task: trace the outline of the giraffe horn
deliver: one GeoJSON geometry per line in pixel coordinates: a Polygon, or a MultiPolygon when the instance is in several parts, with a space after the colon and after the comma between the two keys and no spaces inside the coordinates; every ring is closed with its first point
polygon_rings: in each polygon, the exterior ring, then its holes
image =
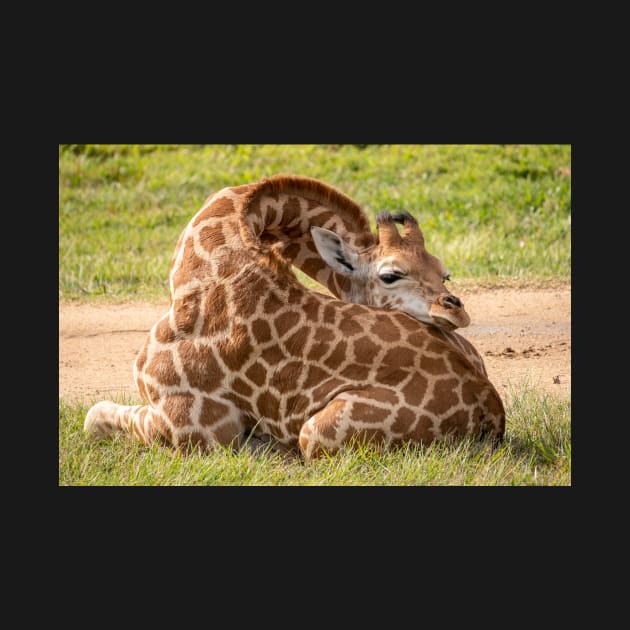
{"type": "Polygon", "coordinates": [[[408,212],[404,211],[404,212],[395,213],[392,217],[393,222],[403,224],[403,236],[406,240],[424,247],[424,236],[415,218],[408,212]]]}
{"type": "Polygon", "coordinates": [[[379,243],[389,247],[397,246],[401,244],[402,240],[392,216],[389,212],[385,211],[380,213],[377,217],[376,220],[378,231],[379,243]]]}

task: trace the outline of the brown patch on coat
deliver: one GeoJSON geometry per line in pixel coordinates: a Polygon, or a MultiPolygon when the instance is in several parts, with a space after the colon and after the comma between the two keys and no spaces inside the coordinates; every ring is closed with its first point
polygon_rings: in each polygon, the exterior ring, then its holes
{"type": "Polygon", "coordinates": [[[449,371],[444,360],[442,357],[432,358],[426,355],[422,355],[420,361],[420,369],[434,375],[446,374],[449,371]]]}
{"type": "Polygon", "coordinates": [[[265,350],[261,354],[261,358],[267,362],[272,367],[278,364],[285,359],[285,355],[282,351],[277,345],[273,345],[273,346],[265,350]]]}
{"type": "Polygon", "coordinates": [[[464,435],[468,433],[467,428],[469,417],[468,411],[464,410],[459,410],[443,419],[440,425],[440,431],[445,435],[447,434],[464,435]]]}
{"type": "Polygon", "coordinates": [[[211,254],[216,248],[226,244],[226,242],[221,225],[215,226],[205,226],[199,231],[198,236],[199,241],[202,247],[211,254]]]}
{"type": "Polygon", "coordinates": [[[250,342],[247,327],[241,324],[233,326],[231,331],[230,338],[226,341],[216,345],[219,355],[227,367],[233,371],[237,371],[246,361],[249,356],[254,350],[250,342]]]}
{"type": "Polygon", "coordinates": [[[402,347],[395,347],[388,351],[383,358],[383,364],[390,366],[399,368],[404,367],[413,367],[416,359],[417,353],[408,348],[402,347]]]}
{"type": "Polygon", "coordinates": [[[478,398],[478,391],[479,389],[478,384],[475,380],[471,379],[466,379],[462,386],[462,399],[463,403],[467,405],[471,405],[477,402],[478,398]]]}
{"type": "Polygon", "coordinates": [[[160,398],[160,394],[157,389],[150,384],[145,382],[145,389],[148,399],[149,404],[156,406],[159,402],[160,398]]]}
{"type": "Polygon", "coordinates": [[[242,411],[253,415],[254,411],[251,404],[249,400],[238,395],[232,392],[225,392],[221,394],[221,398],[225,400],[231,401],[236,407],[242,411]]]}
{"type": "Polygon", "coordinates": [[[191,425],[190,411],[194,401],[194,395],[189,393],[181,393],[177,394],[171,394],[165,397],[163,404],[163,411],[175,427],[179,428],[191,425]]]}
{"type": "Polygon", "coordinates": [[[316,278],[319,272],[327,268],[329,266],[320,258],[311,257],[305,260],[301,266],[301,270],[305,273],[311,277],[316,278]]]}
{"type": "Polygon", "coordinates": [[[353,402],[351,415],[351,419],[356,422],[382,423],[390,416],[390,410],[383,409],[361,402],[353,402]]]}
{"type": "Polygon", "coordinates": [[[396,322],[406,331],[411,332],[417,332],[418,328],[418,320],[409,315],[405,313],[396,313],[391,315],[396,322]]]}
{"type": "Polygon", "coordinates": [[[185,334],[189,334],[193,332],[197,320],[199,315],[199,309],[201,297],[197,290],[174,300],[172,307],[175,322],[178,332],[185,334]]]}
{"type": "Polygon", "coordinates": [[[406,385],[401,390],[407,403],[413,407],[416,407],[420,405],[423,399],[427,389],[428,381],[425,377],[418,373],[413,373],[412,377],[406,385]]]}
{"type": "Polygon", "coordinates": [[[324,361],[324,365],[333,370],[337,368],[346,360],[347,356],[347,341],[341,341],[335,346],[333,351],[328,358],[324,361]]]}
{"type": "Polygon", "coordinates": [[[283,366],[281,369],[274,373],[268,384],[274,387],[283,393],[291,391],[297,388],[299,378],[302,372],[303,366],[302,362],[292,361],[283,366]]]}
{"type": "Polygon", "coordinates": [[[261,363],[257,362],[252,365],[245,373],[245,375],[248,378],[258,386],[261,387],[266,380],[267,374],[267,370],[261,363]]]}
{"type": "Polygon", "coordinates": [[[423,444],[429,444],[435,440],[435,434],[433,431],[433,423],[430,417],[425,415],[421,415],[416,426],[414,428],[410,435],[411,438],[423,444]]]}
{"type": "Polygon", "coordinates": [[[330,378],[322,383],[320,386],[313,390],[312,394],[314,400],[322,400],[328,397],[340,387],[346,384],[346,381],[342,380],[338,378],[330,378]]]}
{"type": "Polygon", "coordinates": [[[306,358],[310,361],[319,361],[328,351],[331,344],[325,343],[314,342],[306,358]]]}
{"type": "Polygon", "coordinates": [[[203,400],[199,419],[199,423],[203,426],[209,426],[222,419],[229,411],[229,406],[211,398],[204,397],[203,400]]]}
{"type": "Polygon", "coordinates": [[[377,369],[376,376],[376,380],[384,385],[395,386],[402,382],[409,374],[409,371],[388,365],[382,365],[377,369]]]}
{"type": "Polygon", "coordinates": [[[306,240],[306,248],[311,252],[317,255],[319,255],[317,248],[315,244],[312,240],[308,240],[307,242],[306,240]]]}
{"type": "Polygon", "coordinates": [[[369,309],[364,306],[356,304],[349,304],[347,307],[343,308],[343,317],[360,317],[369,313],[369,309]]]}
{"type": "Polygon", "coordinates": [[[237,311],[239,312],[250,303],[256,304],[259,298],[265,295],[270,291],[270,286],[268,281],[259,270],[250,265],[249,269],[237,278],[231,281],[232,292],[234,296],[234,301],[237,306],[237,311]]]}
{"type": "Polygon", "coordinates": [[[300,304],[302,299],[304,295],[304,291],[298,288],[292,287],[289,291],[288,299],[288,303],[292,305],[300,304]]]}
{"type": "MultiPolygon", "coordinates": [[[[430,339],[426,347],[426,351],[440,354],[444,353],[446,348],[445,344],[434,339],[430,339]]],[[[449,354],[457,355],[457,353],[449,352],[449,354]]],[[[430,333],[430,328],[429,331],[430,333]]]]}
{"type": "Polygon", "coordinates": [[[272,314],[284,306],[283,301],[279,298],[275,292],[271,291],[263,305],[263,311],[268,314],[272,314]]]}
{"type": "Polygon", "coordinates": [[[323,323],[335,325],[336,309],[332,304],[328,304],[324,307],[323,316],[323,323]]]}
{"type": "MultiPolygon", "coordinates": [[[[264,209],[265,214],[264,219],[264,223],[265,227],[270,226],[275,223],[278,218],[278,214],[275,207],[268,203],[264,209]]],[[[255,206],[251,205],[249,210],[253,210],[255,206]]]]}
{"type": "Polygon", "coordinates": [[[369,367],[354,363],[349,365],[341,371],[340,375],[345,378],[354,381],[359,381],[359,382],[367,380],[370,371],[369,367]]]}
{"type": "Polygon", "coordinates": [[[353,438],[354,442],[362,444],[383,445],[386,441],[387,437],[386,433],[380,428],[367,428],[363,427],[354,433],[353,438]]]}
{"type": "Polygon", "coordinates": [[[152,420],[154,425],[158,431],[169,444],[173,444],[173,436],[171,428],[161,414],[154,409],[152,415],[152,420]]]}
{"type": "Polygon", "coordinates": [[[459,398],[455,388],[458,384],[458,379],[452,378],[440,379],[435,382],[433,389],[433,397],[426,403],[425,408],[431,412],[440,415],[446,413],[449,409],[458,404],[459,398]]]}
{"type": "Polygon", "coordinates": [[[373,386],[364,390],[361,394],[365,398],[374,400],[391,405],[397,405],[400,401],[397,393],[391,389],[377,386],[373,386]]]}
{"type": "Polygon", "coordinates": [[[185,242],[183,248],[183,252],[180,263],[173,277],[173,285],[175,289],[182,284],[189,282],[192,278],[202,280],[211,275],[208,262],[198,257],[194,250],[193,238],[189,237],[185,242]]]}
{"type": "Polygon", "coordinates": [[[240,428],[236,422],[228,422],[213,430],[213,434],[217,442],[226,446],[234,445],[240,435],[240,428]]]}
{"type": "Polygon", "coordinates": [[[330,373],[316,365],[310,365],[306,380],[303,384],[302,388],[306,390],[310,389],[315,386],[319,384],[324,380],[330,376],[330,373]]]}
{"type": "Polygon", "coordinates": [[[289,197],[287,201],[283,204],[283,211],[282,224],[286,226],[290,225],[290,224],[301,217],[302,211],[300,203],[298,197],[289,197]]]}
{"type": "Polygon", "coordinates": [[[247,397],[253,393],[253,388],[240,378],[238,376],[232,383],[231,387],[237,393],[247,397]]]}
{"type": "Polygon", "coordinates": [[[155,337],[158,342],[166,344],[171,343],[176,340],[176,334],[171,327],[169,321],[167,313],[155,326],[154,331],[155,337]]]}
{"type": "Polygon", "coordinates": [[[423,331],[417,331],[407,335],[407,342],[414,346],[418,348],[423,348],[425,343],[426,343],[427,339],[426,333],[423,331]]]}
{"type": "Polygon", "coordinates": [[[223,332],[227,330],[229,326],[227,299],[225,288],[221,285],[217,284],[207,289],[204,307],[204,321],[202,325],[201,332],[201,336],[212,336],[223,332]]]}
{"type": "Polygon", "coordinates": [[[330,344],[335,338],[335,334],[330,329],[323,327],[318,327],[313,334],[313,342],[307,358],[312,361],[319,361],[324,354],[329,350],[330,344]]]}
{"type": "Polygon", "coordinates": [[[290,261],[294,260],[301,250],[300,243],[292,242],[282,248],[281,252],[283,257],[290,261]]]}
{"type": "Polygon", "coordinates": [[[317,433],[329,440],[334,440],[337,435],[339,421],[343,415],[344,409],[347,403],[341,400],[334,400],[329,403],[323,411],[323,412],[318,415],[315,425],[317,433]]]}
{"type": "Polygon", "coordinates": [[[401,407],[398,411],[394,422],[391,426],[391,430],[396,433],[404,435],[408,434],[411,426],[416,419],[416,413],[407,407],[401,407]]]}
{"type": "Polygon", "coordinates": [[[203,220],[212,217],[228,217],[234,213],[234,205],[231,199],[226,197],[221,197],[215,200],[207,209],[203,214],[203,220]]]}
{"type": "Polygon", "coordinates": [[[399,341],[401,337],[400,331],[390,317],[385,315],[377,314],[375,323],[371,326],[371,332],[378,337],[387,343],[399,341]]]}
{"type": "Polygon", "coordinates": [[[176,445],[179,451],[187,455],[188,455],[198,449],[202,452],[206,450],[208,446],[206,438],[200,431],[194,430],[189,433],[175,437],[177,441],[176,445]]]}
{"type": "Polygon", "coordinates": [[[304,348],[309,336],[310,329],[304,327],[299,329],[283,342],[286,350],[290,354],[295,357],[302,357],[304,348]]]}
{"type": "Polygon", "coordinates": [[[372,365],[375,357],[381,348],[373,342],[369,337],[365,336],[354,340],[353,346],[354,354],[357,362],[372,365]]]}
{"type": "Polygon", "coordinates": [[[260,394],[256,402],[257,409],[260,415],[266,417],[276,420],[279,418],[279,400],[270,392],[267,391],[260,394]]]}
{"type": "Polygon", "coordinates": [[[364,331],[364,327],[351,316],[347,317],[345,312],[344,315],[339,324],[339,329],[345,337],[350,337],[358,334],[364,331]]]}
{"type": "Polygon", "coordinates": [[[316,323],[319,321],[319,314],[320,302],[312,297],[308,297],[305,301],[303,305],[303,311],[308,321],[316,323]]]}
{"type": "Polygon", "coordinates": [[[505,412],[503,403],[499,395],[492,384],[488,382],[487,387],[489,388],[489,392],[487,396],[485,401],[486,407],[490,413],[494,414],[498,416],[504,416],[505,412]]]}
{"type": "Polygon", "coordinates": [[[252,324],[252,333],[257,343],[261,344],[271,340],[271,329],[269,325],[266,321],[261,319],[256,319],[252,324]]]}
{"type": "Polygon", "coordinates": [[[235,194],[239,195],[243,195],[247,193],[251,190],[252,186],[252,184],[243,184],[241,185],[235,186],[230,188],[231,191],[235,194]]]}
{"type": "Polygon", "coordinates": [[[282,337],[290,331],[295,326],[296,326],[300,319],[300,314],[294,311],[286,311],[274,319],[274,326],[279,337],[282,337]]]}
{"type": "Polygon", "coordinates": [[[286,404],[286,415],[289,416],[295,415],[300,416],[300,423],[304,421],[304,413],[309,406],[310,402],[309,398],[301,394],[297,394],[288,398],[286,404]]]}
{"type": "Polygon", "coordinates": [[[314,341],[327,343],[332,342],[336,339],[336,335],[331,329],[324,327],[318,327],[315,331],[313,338],[314,341]]]}
{"type": "Polygon", "coordinates": [[[161,351],[155,353],[145,371],[145,373],[164,385],[170,386],[179,385],[181,380],[179,375],[174,366],[172,354],[170,351],[161,351]]]}
{"type": "Polygon", "coordinates": [[[179,354],[183,369],[191,386],[208,393],[213,391],[223,384],[224,373],[214,355],[212,348],[206,345],[197,345],[192,342],[186,341],[181,341],[178,347],[179,354]]]}

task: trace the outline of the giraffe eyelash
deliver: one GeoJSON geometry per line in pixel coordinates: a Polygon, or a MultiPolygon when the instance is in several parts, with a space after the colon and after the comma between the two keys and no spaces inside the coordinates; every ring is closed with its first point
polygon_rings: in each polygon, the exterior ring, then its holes
{"type": "Polygon", "coordinates": [[[379,275],[380,279],[386,284],[391,284],[396,281],[404,277],[404,274],[397,272],[390,272],[379,275]]]}

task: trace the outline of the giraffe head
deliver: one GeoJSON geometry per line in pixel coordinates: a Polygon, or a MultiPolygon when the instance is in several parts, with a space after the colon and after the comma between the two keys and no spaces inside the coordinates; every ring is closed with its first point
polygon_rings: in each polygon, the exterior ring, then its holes
{"type": "Polygon", "coordinates": [[[414,217],[406,212],[392,214],[384,212],[377,216],[378,239],[374,245],[362,250],[355,249],[332,231],[318,227],[311,227],[311,233],[316,247],[321,257],[334,271],[347,277],[349,281],[346,285],[347,292],[343,297],[353,302],[400,310],[419,320],[449,330],[467,326],[471,322],[462,302],[445,287],[445,281],[449,279],[449,274],[441,261],[426,250],[423,235],[414,217]],[[397,224],[402,224],[402,234],[398,231],[397,224]]]}

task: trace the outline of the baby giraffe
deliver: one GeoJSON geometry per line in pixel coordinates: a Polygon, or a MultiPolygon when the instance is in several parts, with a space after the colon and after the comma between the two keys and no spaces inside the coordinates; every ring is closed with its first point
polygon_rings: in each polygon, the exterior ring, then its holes
{"type": "MultiPolygon", "coordinates": [[[[401,248],[402,240],[394,226],[382,229],[375,235],[371,232],[368,218],[363,209],[350,198],[334,188],[314,178],[283,175],[277,175],[252,184],[226,188],[207,198],[200,210],[180,236],[170,266],[170,294],[172,299],[175,292],[207,268],[201,263],[187,264],[187,260],[195,260],[190,250],[203,242],[206,248],[223,243],[224,235],[239,232],[240,208],[247,207],[251,226],[260,241],[275,248],[280,255],[342,300],[404,311],[420,320],[436,325],[443,333],[443,338],[463,352],[476,367],[486,374],[484,362],[474,346],[462,336],[450,331],[468,325],[469,318],[459,301],[444,286],[449,274],[440,261],[425,249],[423,237],[414,218],[406,212],[392,215],[391,220],[403,225],[406,241],[415,243],[415,248],[401,248]],[[220,212],[224,232],[210,231],[206,219],[220,212]],[[351,268],[355,250],[362,253],[361,260],[371,263],[351,268]],[[440,310],[444,315],[443,305],[448,309],[448,317],[440,317],[440,310]],[[381,268],[374,263],[381,260],[388,264],[381,268]],[[388,268],[404,272],[387,274],[388,268]],[[344,261],[337,260],[343,253],[344,261]]],[[[381,219],[386,223],[391,219],[386,212],[381,219]]]]}
{"type": "MultiPolygon", "coordinates": [[[[319,226],[293,220],[283,225],[272,205],[261,204],[261,198],[275,195],[267,180],[259,185],[225,189],[210,198],[181,235],[171,266],[171,302],[168,312],[154,325],[134,364],[134,376],[145,405],[125,406],[102,400],[89,410],[84,427],[89,434],[103,436],[123,430],[148,445],[156,439],[181,448],[239,444],[248,432],[271,435],[286,449],[299,451],[306,460],[340,449],[356,438],[392,445],[409,441],[426,444],[445,435],[487,434],[498,440],[504,435],[505,415],[500,397],[482,369],[472,361],[469,349],[462,349],[451,330],[470,321],[460,301],[443,288],[446,273],[440,262],[426,252],[421,231],[411,215],[379,215],[377,242],[354,244],[319,226]],[[352,303],[305,289],[295,278],[286,252],[292,244],[282,239],[292,225],[309,248],[327,264],[339,294],[345,286],[350,298],[367,304],[352,303]],[[428,260],[437,276],[428,278],[419,271],[428,260]],[[397,233],[396,222],[403,223],[403,235],[397,233]]],[[[311,193],[313,208],[322,201],[311,193]]]]}

